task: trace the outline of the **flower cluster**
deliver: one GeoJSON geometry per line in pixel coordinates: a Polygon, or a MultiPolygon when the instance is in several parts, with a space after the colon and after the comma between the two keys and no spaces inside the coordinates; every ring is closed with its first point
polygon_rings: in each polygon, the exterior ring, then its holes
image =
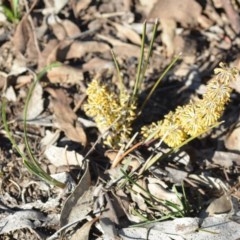
{"type": "Polygon", "coordinates": [[[108,130],[104,143],[109,146],[114,147],[119,147],[128,140],[132,130],[131,125],[133,121],[136,117],[136,108],[134,103],[130,103],[129,95],[125,92],[121,92],[119,96],[115,94],[110,92],[107,86],[102,85],[101,86],[97,80],[93,80],[89,85],[86,92],[88,97],[88,102],[84,105],[84,109],[87,115],[94,119],[99,129],[103,133],[108,130]]]}
{"type": "Polygon", "coordinates": [[[203,98],[190,103],[184,106],[176,108],[175,112],[171,112],[164,116],[163,120],[156,123],[153,123],[149,126],[143,126],[142,131],[143,136],[147,139],[153,139],[162,138],[165,143],[171,147],[177,147],[187,139],[198,135],[209,129],[209,127],[216,123],[221,116],[224,110],[226,102],[229,102],[232,89],[229,84],[235,79],[238,72],[235,68],[230,68],[226,67],[223,63],[220,63],[220,68],[216,68],[215,71],[216,76],[207,84],[206,91],[203,95],[203,98]]]}

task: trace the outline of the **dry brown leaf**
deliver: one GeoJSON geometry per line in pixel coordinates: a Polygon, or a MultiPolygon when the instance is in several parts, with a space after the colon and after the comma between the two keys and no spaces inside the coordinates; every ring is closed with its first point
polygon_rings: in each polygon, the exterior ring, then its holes
{"type": "Polygon", "coordinates": [[[240,21],[239,12],[235,10],[231,1],[221,0],[223,7],[227,15],[232,27],[235,32],[235,33],[239,33],[240,31],[240,21]]]}
{"type": "Polygon", "coordinates": [[[18,53],[20,53],[26,57],[27,61],[35,64],[37,63],[39,50],[37,45],[36,44],[36,38],[34,30],[31,25],[29,18],[28,20],[28,15],[25,15],[17,26],[16,30],[12,39],[15,49],[18,53]]]}
{"type": "Polygon", "coordinates": [[[84,56],[89,53],[97,52],[101,53],[102,52],[109,51],[110,49],[109,45],[106,44],[106,43],[94,41],[74,41],[69,47],[68,51],[66,55],[66,59],[79,58],[83,57],[84,56]]]}
{"type": "Polygon", "coordinates": [[[69,38],[73,38],[79,35],[81,32],[79,28],[76,24],[71,21],[67,19],[62,20],[56,16],[52,15],[52,16],[48,18],[48,22],[51,27],[54,34],[59,41],[63,40],[69,37],[69,38]]]}
{"type": "Polygon", "coordinates": [[[202,8],[200,4],[197,1],[193,0],[184,0],[180,1],[170,0],[158,0],[149,14],[148,18],[154,18],[152,19],[159,18],[161,22],[162,19],[173,19],[177,22],[182,23],[180,24],[184,27],[189,27],[189,26],[193,27],[197,25],[198,21],[198,19],[201,15],[202,8]],[[189,11],[189,6],[191,6],[191,11],[189,11]]]}
{"type": "Polygon", "coordinates": [[[131,28],[129,25],[124,25],[113,22],[110,23],[116,28],[117,32],[117,34],[121,35],[125,38],[126,38],[133,43],[137,45],[141,45],[141,37],[132,29],[131,28]]]}
{"type": "Polygon", "coordinates": [[[79,229],[74,233],[73,234],[71,238],[71,240],[84,240],[89,239],[89,234],[92,226],[98,219],[98,217],[97,217],[93,219],[92,220],[87,222],[79,229]]]}
{"type": "Polygon", "coordinates": [[[210,204],[206,210],[206,211],[209,215],[210,216],[215,215],[213,214],[218,214],[230,212],[233,206],[232,205],[231,197],[224,193],[221,197],[213,199],[210,204]]]}
{"type": "Polygon", "coordinates": [[[84,63],[82,67],[84,71],[94,71],[98,72],[106,69],[114,69],[114,65],[112,61],[106,60],[96,57],[95,57],[91,59],[86,63],[85,64],[84,63]]]}
{"type": "Polygon", "coordinates": [[[175,46],[174,42],[175,36],[176,26],[176,21],[174,19],[170,18],[171,19],[163,19],[161,20],[162,30],[162,42],[166,45],[167,51],[167,56],[169,57],[173,56],[173,55],[175,51],[175,46]]]}
{"type": "Polygon", "coordinates": [[[233,164],[240,165],[240,155],[236,153],[230,152],[219,151],[215,151],[213,156],[212,159],[213,163],[214,163],[225,168],[229,168],[233,166],[233,164]]]}
{"type": "Polygon", "coordinates": [[[83,174],[81,179],[76,187],[66,201],[62,209],[60,220],[60,225],[63,226],[68,225],[66,224],[72,223],[78,220],[79,221],[84,220],[89,213],[89,212],[93,210],[93,199],[94,187],[91,186],[91,177],[90,175],[88,163],[86,163],[86,168],[83,174]]]}
{"type": "Polygon", "coordinates": [[[22,87],[23,86],[32,82],[33,80],[33,76],[31,75],[21,75],[17,77],[16,86],[17,89],[22,87]]]}
{"type": "Polygon", "coordinates": [[[47,147],[44,153],[50,163],[57,167],[68,166],[82,166],[84,157],[74,151],[68,151],[68,150],[64,148],[52,145],[48,147],[47,147]]]}
{"type": "Polygon", "coordinates": [[[84,146],[86,145],[87,141],[86,135],[81,125],[77,120],[77,116],[74,112],[70,107],[69,105],[69,101],[66,95],[62,89],[58,89],[56,90],[49,88],[45,89],[49,92],[52,97],[53,110],[54,112],[55,118],[59,128],[65,133],[67,137],[73,141],[79,142],[80,143],[84,146]]]}
{"type": "Polygon", "coordinates": [[[54,68],[48,71],[47,76],[50,82],[55,83],[64,83],[75,84],[79,84],[83,79],[83,74],[82,70],[66,65],[61,65],[61,66],[54,68]]]}
{"type": "Polygon", "coordinates": [[[124,44],[122,45],[115,46],[114,45],[113,50],[116,55],[116,56],[121,57],[129,58],[132,57],[138,58],[140,55],[140,47],[129,44],[124,44]]]}
{"type": "Polygon", "coordinates": [[[224,142],[225,143],[225,147],[230,150],[237,151],[239,151],[240,153],[240,127],[238,127],[234,129],[233,130],[226,138],[224,142]]]}
{"type": "Polygon", "coordinates": [[[167,49],[167,56],[170,57],[174,54],[175,50],[176,44],[174,44],[175,33],[177,24],[178,21],[183,27],[191,27],[189,28],[195,27],[199,23],[207,27],[209,23],[206,19],[201,13],[202,12],[202,8],[200,4],[194,0],[185,0],[181,1],[169,0],[160,0],[156,2],[153,8],[149,13],[148,18],[152,19],[159,18],[162,26],[162,42],[166,45],[167,49]],[[189,11],[189,6],[191,6],[191,11],[189,11]]]}
{"type": "Polygon", "coordinates": [[[4,88],[6,85],[7,78],[7,74],[1,71],[0,72],[0,89],[4,88]]]}
{"type": "Polygon", "coordinates": [[[46,66],[56,61],[57,48],[58,48],[59,41],[56,39],[51,39],[45,46],[45,47],[41,53],[39,54],[38,65],[38,69],[40,70],[44,68],[46,66]]]}
{"type": "Polygon", "coordinates": [[[140,47],[132,44],[125,43],[116,39],[115,39],[108,37],[107,37],[103,35],[99,34],[96,36],[101,39],[108,42],[113,46],[113,50],[116,55],[120,57],[134,57],[138,58],[140,55],[140,47]]]}
{"type": "Polygon", "coordinates": [[[76,18],[78,17],[80,12],[83,10],[84,10],[89,6],[92,1],[90,0],[82,0],[80,1],[76,0],[72,0],[71,3],[71,7],[73,10],[74,14],[76,18]]]}

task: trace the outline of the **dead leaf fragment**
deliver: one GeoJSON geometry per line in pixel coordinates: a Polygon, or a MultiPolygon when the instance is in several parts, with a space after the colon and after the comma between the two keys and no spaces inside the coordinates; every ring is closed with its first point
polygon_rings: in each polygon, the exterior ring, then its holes
{"type": "Polygon", "coordinates": [[[93,220],[87,222],[79,229],[72,235],[71,240],[84,240],[89,239],[89,234],[92,226],[98,219],[99,218],[96,218],[92,219],[93,220]]]}
{"type": "Polygon", "coordinates": [[[84,157],[74,151],[69,151],[66,149],[61,147],[53,146],[54,145],[47,147],[44,153],[51,164],[52,164],[57,167],[68,166],[72,165],[73,166],[82,166],[84,157]]]}
{"type": "Polygon", "coordinates": [[[84,146],[86,145],[87,141],[86,135],[81,125],[77,120],[77,116],[74,112],[70,107],[69,105],[69,101],[66,95],[62,89],[58,89],[56,90],[49,88],[46,90],[51,94],[52,98],[53,109],[56,121],[60,129],[65,133],[67,137],[73,141],[79,142],[80,143],[84,146]]]}
{"type": "Polygon", "coordinates": [[[27,15],[22,18],[22,19],[19,24],[18,24],[12,40],[16,51],[20,53],[25,56],[29,63],[30,62],[36,64],[37,62],[39,50],[37,45],[36,44],[36,38],[34,30],[29,20],[28,15],[27,15]]]}
{"type": "Polygon", "coordinates": [[[113,47],[113,52],[114,52],[116,56],[121,57],[134,57],[138,58],[140,55],[140,47],[132,44],[125,43],[116,39],[104,36],[104,35],[99,34],[96,36],[101,39],[110,43],[113,47]]]}
{"type": "Polygon", "coordinates": [[[72,10],[73,9],[75,17],[77,18],[82,10],[84,10],[89,6],[92,1],[90,0],[82,0],[80,1],[76,0],[72,0],[71,3],[72,8],[71,6],[72,10]]]}
{"type": "Polygon", "coordinates": [[[7,78],[7,74],[4,72],[0,71],[0,90],[4,88],[6,85],[7,78]]]}
{"type": "Polygon", "coordinates": [[[161,23],[162,18],[163,19],[172,19],[180,23],[183,27],[196,26],[198,22],[198,19],[201,15],[202,8],[200,4],[197,1],[193,0],[184,0],[180,1],[170,0],[158,0],[154,6],[149,14],[148,18],[150,18],[154,19],[159,18],[161,23]],[[191,11],[189,11],[189,6],[191,6],[191,11]]]}
{"type": "Polygon", "coordinates": [[[85,171],[80,181],[71,195],[70,195],[65,203],[61,213],[60,221],[60,225],[63,226],[67,225],[67,224],[75,222],[77,220],[82,220],[86,218],[86,217],[93,208],[93,189],[91,186],[91,178],[89,170],[88,164],[87,162],[85,171]]]}
{"type": "Polygon", "coordinates": [[[226,138],[224,142],[225,143],[225,147],[230,150],[237,151],[239,151],[240,153],[240,127],[238,127],[234,129],[233,130],[226,138]]]}
{"type": "Polygon", "coordinates": [[[71,21],[67,19],[62,20],[58,17],[54,15],[51,15],[48,19],[48,23],[51,27],[54,34],[59,41],[66,39],[67,37],[72,38],[73,38],[79,35],[81,32],[79,28],[76,24],[71,21]]]}
{"type": "Polygon", "coordinates": [[[54,68],[50,69],[47,73],[47,76],[50,82],[55,83],[62,83],[75,84],[79,84],[83,79],[83,74],[82,70],[77,68],[66,65],[61,65],[61,66],[54,68]]]}
{"type": "Polygon", "coordinates": [[[1,219],[0,221],[0,225],[1,231],[0,229],[0,234],[7,233],[9,233],[18,229],[22,229],[27,228],[31,229],[33,231],[38,227],[40,227],[40,221],[45,221],[48,219],[41,212],[34,210],[21,210],[19,211],[14,212],[16,213],[11,214],[6,217],[1,219]]]}
{"type": "Polygon", "coordinates": [[[43,105],[44,105],[44,101],[42,97],[43,91],[42,87],[40,83],[37,83],[31,95],[31,96],[30,100],[28,104],[27,115],[27,120],[32,120],[34,119],[42,113],[44,108],[43,105]]]}
{"type": "Polygon", "coordinates": [[[213,154],[212,160],[214,163],[219,165],[225,168],[229,168],[233,166],[234,163],[239,166],[240,164],[240,155],[236,153],[221,151],[215,151],[214,156],[213,154]]]}
{"type": "Polygon", "coordinates": [[[110,23],[116,28],[116,29],[118,33],[119,34],[126,38],[133,43],[137,45],[141,45],[141,39],[139,35],[140,34],[138,34],[132,29],[131,28],[129,25],[124,25],[113,22],[110,23]]]}
{"type": "Polygon", "coordinates": [[[95,57],[91,59],[86,63],[85,64],[84,63],[82,67],[84,71],[94,71],[98,72],[106,69],[112,69],[110,70],[114,69],[114,65],[112,61],[105,60],[97,57],[95,57]]]}
{"type": "Polygon", "coordinates": [[[101,53],[102,52],[109,51],[110,49],[109,45],[106,44],[106,43],[94,41],[75,41],[71,43],[71,44],[66,55],[66,59],[79,58],[80,58],[89,53],[97,52],[101,53]]]}
{"type": "Polygon", "coordinates": [[[206,211],[209,215],[210,216],[215,215],[213,214],[218,214],[230,212],[233,206],[232,207],[231,197],[226,194],[223,194],[222,196],[213,200],[210,204],[206,210],[206,211]]]}

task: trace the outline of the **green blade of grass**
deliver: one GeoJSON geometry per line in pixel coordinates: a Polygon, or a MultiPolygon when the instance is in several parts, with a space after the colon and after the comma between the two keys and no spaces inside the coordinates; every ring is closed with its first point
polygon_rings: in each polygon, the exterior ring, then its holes
{"type": "Polygon", "coordinates": [[[141,83],[141,75],[143,63],[144,57],[144,47],[145,43],[146,27],[146,20],[143,25],[142,37],[141,48],[140,58],[139,59],[137,71],[136,78],[132,95],[132,100],[130,101],[134,102],[138,94],[141,83]]]}
{"type": "Polygon", "coordinates": [[[7,100],[3,99],[2,104],[2,119],[5,131],[12,145],[20,155],[22,157],[24,166],[33,174],[50,184],[53,185],[63,188],[66,187],[64,183],[60,182],[53,178],[42,169],[41,166],[35,158],[30,147],[29,142],[27,138],[27,111],[29,102],[31,98],[32,93],[36,84],[41,78],[50,68],[55,67],[60,65],[52,64],[41,72],[33,83],[29,91],[24,109],[24,140],[26,147],[28,155],[30,159],[20,150],[17,144],[12,135],[7,122],[6,113],[6,101],[7,100]]]}
{"type": "MultiPolygon", "coordinates": [[[[152,36],[148,50],[147,56],[145,61],[144,62],[141,73],[140,85],[142,84],[143,80],[144,77],[149,63],[149,60],[152,54],[154,41],[155,41],[157,30],[157,28],[159,24],[158,20],[156,20],[154,26],[152,34],[152,36]]],[[[146,34],[145,32],[144,34],[146,34]]]]}
{"type": "Polygon", "coordinates": [[[124,93],[125,87],[123,81],[123,80],[119,66],[119,65],[116,58],[115,54],[111,48],[111,52],[114,62],[117,72],[118,77],[120,84],[120,95],[124,93]]]}
{"type": "Polygon", "coordinates": [[[11,6],[15,19],[18,19],[19,17],[19,1],[17,0],[12,0],[10,1],[11,5],[11,6]]]}
{"type": "Polygon", "coordinates": [[[173,66],[179,59],[181,55],[180,54],[173,58],[173,59],[168,66],[164,71],[159,78],[155,83],[151,90],[145,99],[140,109],[141,112],[142,110],[145,106],[148,101],[156,89],[158,85],[159,85],[161,81],[166,75],[173,66]]]}

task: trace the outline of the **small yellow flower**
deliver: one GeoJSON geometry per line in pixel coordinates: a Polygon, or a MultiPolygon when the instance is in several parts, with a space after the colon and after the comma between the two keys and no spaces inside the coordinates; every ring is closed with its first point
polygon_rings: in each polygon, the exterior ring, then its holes
{"type": "Polygon", "coordinates": [[[86,92],[88,97],[88,102],[84,105],[84,109],[87,115],[94,119],[99,129],[102,133],[108,130],[108,133],[104,142],[107,146],[108,145],[112,147],[117,147],[124,143],[128,140],[132,130],[131,125],[133,121],[136,117],[136,107],[134,103],[129,104],[129,96],[126,92],[122,92],[119,97],[115,94],[111,93],[105,85],[100,85],[97,80],[93,80],[89,85],[86,92]]]}
{"type": "Polygon", "coordinates": [[[201,110],[200,106],[195,103],[188,103],[190,104],[183,106],[185,107],[178,107],[176,111],[176,115],[178,116],[180,126],[181,126],[184,132],[191,136],[197,135],[203,131],[202,116],[201,110]]]}
{"type": "Polygon", "coordinates": [[[215,102],[217,104],[223,104],[227,103],[230,99],[230,94],[232,90],[229,84],[219,82],[217,79],[214,79],[208,83],[206,92],[203,96],[203,98],[205,98],[215,102]]]}
{"type": "Polygon", "coordinates": [[[194,137],[208,130],[212,125],[216,123],[221,116],[224,110],[226,104],[230,99],[230,95],[232,91],[230,84],[236,77],[238,71],[234,68],[229,68],[222,63],[220,63],[220,68],[215,69],[216,76],[207,84],[206,93],[203,94],[203,99],[199,99],[186,105],[182,107],[177,107],[176,112],[171,112],[164,116],[163,120],[159,122],[151,124],[149,128],[143,127],[142,130],[143,135],[147,140],[161,138],[165,143],[171,147],[176,147],[178,146],[189,137],[194,137]]]}

